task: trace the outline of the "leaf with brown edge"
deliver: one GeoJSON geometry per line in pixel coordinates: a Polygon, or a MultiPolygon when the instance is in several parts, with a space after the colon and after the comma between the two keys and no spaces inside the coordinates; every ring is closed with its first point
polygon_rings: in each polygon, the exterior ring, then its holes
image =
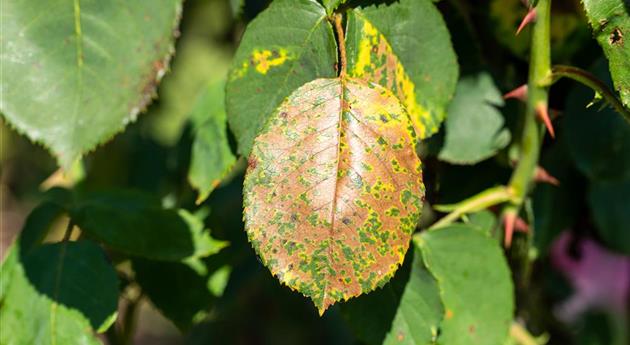
{"type": "Polygon", "coordinates": [[[381,86],[353,78],[318,78],[297,89],[273,113],[254,142],[244,186],[245,224],[249,239],[262,261],[281,282],[311,298],[321,314],[332,304],[371,291],[387,282],[402,262],[412,233],[419,219],[424,191],[421,172],[421,163],[415,152],[416,135],[405,108],[393,94],[381,86]]]}

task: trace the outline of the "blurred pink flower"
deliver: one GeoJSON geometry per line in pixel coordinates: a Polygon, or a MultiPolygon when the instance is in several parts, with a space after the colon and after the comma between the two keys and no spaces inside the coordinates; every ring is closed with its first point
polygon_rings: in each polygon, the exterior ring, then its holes
{"type": "Polygon", "coordinates": [[[569,248],[573,240],[573,235],[565,230],[554,243],[551,250],[551,258],[553,266],[565,276],[575,290],[573,295],[556,309],[557,317],[566,322],[574,321],[587,310],[592,309],[607,311],[622,316],[626,311],[630,289],[630,257],[617,254],[610,251],[589,238],[577,239],[576,248],[577,255],[571,256],[569,248]]]}

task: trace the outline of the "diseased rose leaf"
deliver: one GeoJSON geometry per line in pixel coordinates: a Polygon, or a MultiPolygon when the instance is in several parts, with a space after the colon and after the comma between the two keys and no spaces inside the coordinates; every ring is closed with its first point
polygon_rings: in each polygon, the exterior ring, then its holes
{"type": "Polygon", "coordinates": [[[387,5],[372,6],[362,9],[356,9],[348,12],[347,39],[348,72],[351,76],[377,83],[391,90],[405,105],[420,139],[426,138],[438,131],[440,125],[446,116],[446,108],[454,94],[458,72],[457,59],[451,44],[449,33],[440,14],[430,0],[403,0],[387,5]]]}
{"type": "Polygon", "coordinates": [[[321,77],[336,77],[337,49],[333,32],[324,7],[315,0],[276,0],[249,24],[234,58],[234,63],[228,77],[226,88],[226,107],[229,124],[237,140],[239,153],[248,156],[255,137],[268,118],[284,99],[293,91],[305,83],[321,77]]]}
{"type": "Polygon", "coordinates": [[[173,50],[174,33],[179,21],[181,0],[135,1],[70,1],[61,3],[51,0],[30,1],[29,0],[3,1],[0,16],[2,23],[2,38],[0,42],[0,62],[3,72],[0,77],[0,111],[12,126],[31,140],[45,145],[64,168],[69,168],[77,158],[109,139],[135,119],[151,100],[157,83],[164,73],[173,50]]]}
{"type": "Polygon", "coordinates": [[[333,79],[323,78],[309,82],[292,93],[275,111],[255,141],[249,161],[244,190],[245,224],[249,239],[264,263],[281,282],[311,298],[321,313],[334,303],[371,291],[387,282],[402,262],[412,233],[419,219],[424,191],[421,172],[421,163],[415,152],[416,135],[404,107],[392,93],[381,86],[353,78],[342,77],[333,79]]]}
{"type": "Polygon", "coordinates": [[[608,60],[609,67],[614,83],[615,89],[619,92],[622,101],[625,106],[630,109],[630,42],[628,42],[630,33],[630,21],[629,4],[627,0],[582,0],[586,14],[592,29],[595,37],[602,48],[608,60]]]}

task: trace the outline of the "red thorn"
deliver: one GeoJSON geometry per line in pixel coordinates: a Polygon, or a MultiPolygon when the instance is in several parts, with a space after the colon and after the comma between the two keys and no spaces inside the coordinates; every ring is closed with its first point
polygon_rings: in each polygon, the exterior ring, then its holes
{"type": "Polygon", "coordinates": [[[516,215],[515,213],[510,212],[504,214],[504,232],[505,230],[504,239],[504,246],[508,249],[511,245],[513,235],[517,216],[516,215]]]}
{"type": "Polygon", "coordinates": [[[541,103],[536,106],[536,114],[543,122],[547,128],[548,131],[552,138],[555,138],[555,133],[549,116],[548,111],[546,104],[541,103]]]}
{"type": "Polygon", "coordinates": [[[516,217],[515,222],[515,227],[514,225],[515,231],[523,233],[528,233],[529,231],[529,226],[522,218],[518,217],[516,217]]]}
{"type": "Polygon", "coordinates": [[[539,166],[537,167],[536,167],[534,179],[537,183],[538,182],[548,183],[555,186],[559,186],[560,184],[559,180],[550,174],[543,168],[539,166]]]}
{"type": "Polygon", "coordinates": [[[508,99],[512,98],[517,99],[524,102],[527,100],[528,92],[528,88],[527,84],[524,84],[507,93],[503,96],[504,99],[508,99]]]}
{"type": "Polygon", "coordinates": [[[528,12],[523,19],[518,28],[516,32],[516,36],[517,35],[529,24],[535,21],[537,16],[537,13],[534,7],[528,11],[528,12]]]}

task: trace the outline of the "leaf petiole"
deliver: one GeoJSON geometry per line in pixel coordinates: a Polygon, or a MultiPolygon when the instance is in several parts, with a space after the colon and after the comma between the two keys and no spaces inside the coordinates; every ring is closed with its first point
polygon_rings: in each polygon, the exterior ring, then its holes
{"type": "Polygon", "coordinates": [[[615,111],[624,117],[630,123],[630,110],[626,109],[621,102],[610,89],[599,79],[591,73],[582,69],[576,67],[563,65],[556,65],[552,67],[549,85],[553,84],[564,77],[574,80],[590,88],[603,98],[615,111]]]}

